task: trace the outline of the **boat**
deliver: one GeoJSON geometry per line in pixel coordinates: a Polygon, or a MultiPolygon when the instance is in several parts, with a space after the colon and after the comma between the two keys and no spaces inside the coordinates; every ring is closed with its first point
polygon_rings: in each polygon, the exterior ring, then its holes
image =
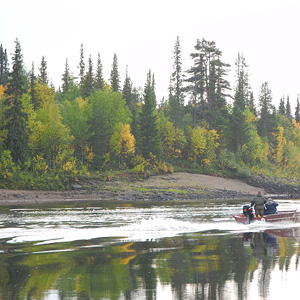
{"type": "Polygon", "coordinates": [[[260,217],[256,217],[253,212],[253,208],[248,205],[243,206],[243,213],[238,215],[233,216],[235,217],[236,222],[241,223],[248,224],[254,221],[267,222],[300,222],[300,212],[296,210],[283,211],[279,211],[275,214],[272,214],[264,215],[260,217]]]}

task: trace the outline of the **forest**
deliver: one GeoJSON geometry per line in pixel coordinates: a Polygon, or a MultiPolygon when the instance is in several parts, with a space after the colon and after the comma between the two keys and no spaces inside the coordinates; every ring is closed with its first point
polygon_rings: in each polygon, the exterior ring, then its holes
{"type": "Polygon", "coordinates": [[[49,78],[46,58],[42,58],[36,75],[34,62],[29,70],[24,64],[20,41],[15,39],[15,49],[9,60],[5,46],[0,45],[0,187],[19,189],[63,189],[81,176],[100,176],[110,171],[128,172],[142,176],[154,173],[164,173],[180,170],[220,176],[243,178],[254,175],[281,178],[298,178],[300,167],[300,104],[298,95],[296,108],[291,108],[289,96],[281,98],[278,108],[273,103],[272,92],[267,81],[262,83],[256,100],[249,81],[249,67],[243,54],[239,52],[235,64],[235,86],[231,88],[227,74],[233,67],[222,60],[222,52],[213,41],[198,39],[190,56],[192,64],[187,70],[183,70],[180,40],[178,36],[170,53],[170,63],[173,67],[170,79],[168,98],[157,101],[155,91],[155,75],[150,69],[146,75],[144,88],[135,87],[126,69],[125,81],[121,84],[117,55],[114,54],[109,80],[104,79],[100,52],[94,64],[90,55],[86,61],[82,43],[78,52],[78,75],[71,70],[66,59],[60,87],[54,87],[49,78]]]}

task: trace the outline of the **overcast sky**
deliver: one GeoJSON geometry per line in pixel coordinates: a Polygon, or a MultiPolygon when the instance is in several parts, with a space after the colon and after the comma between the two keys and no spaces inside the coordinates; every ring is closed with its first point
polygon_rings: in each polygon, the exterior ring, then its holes
{"type": "MultiPolygon", "coordinates": [[[[66,58],[68,58],[70,68],[77,77],[81,42],[83,43],[86,66],[91,53],[95,67],[98,51],[101,55],[105,80],[109,81],[114,52],[117,56],[122,87],[127,64],[129,74],[135,87],[144,87],[149,68],[155,74],[157,99],[167,96],[170,75],[172,71],[172,54],[177,35],[180,39],[185,69],[189,68],[192,62],[189,56],[193,51],[198,38],[216,42],[217,47],[223,52],[223,61],[231,65],[230,80],[234,88],[234,66],[238,53],[242,51],[249,66],[250,79],[256,102],[262,82],[267,81],[272,91],[274,103],[277,106],[281,97],[289,95],[293,111],[296,104],[297,95],[300,91],[300,19],[300,0],[186,0],[182,1],[170,0],[153,0],[149,1],[139,0],[51,0],[10,0],[1,2],[0,19],[0,43],[7,49],[9,54],[14,52],[14,42],[17,36],[21,44],[25,65],[29,69],[34,61],[37,75],[42,56],[47,60],[48,72],[56,88],[60,85],[66,58]]],[[[8,59],[11,63],[11,54],[8,59]]]]}

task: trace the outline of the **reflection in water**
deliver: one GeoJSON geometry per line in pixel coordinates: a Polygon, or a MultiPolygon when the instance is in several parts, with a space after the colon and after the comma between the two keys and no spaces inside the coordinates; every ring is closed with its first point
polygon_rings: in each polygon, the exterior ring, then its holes
{"type": "Polygon", "coordinates": [[[22,218],[17,219],[21,211],[10,211],[2,216],[2,238],[0,242],[0,299],[73,299],[183,299],[215,300],[236,299],[240,300],[264,299],[273,300],[273,294],[279,289],[271,283],[278,281],[285,274],[298,274],[293,272],[298,267],[300,227],[284,225],[284,229],[263,226],[255,224],[243,227],[227,220],[229,213],[219,216],[219,220],[206,218],[208,210],[213,215],[213,207],[203,207],[195,206],[181,208],[177,207],[171,208],[155,207],[154,212],[160,216],[157,220],[151,216],[151,210],[137,210],[140,216],[133,216],[135,209],[131,209],[127,217],[124,209],[118,214],[116,209],[106,211],[104,225],[99,220],[100,211],[94,210],[77,212],[69,211],[60,215],[61,210],[55,211],[56,217],[53,211],[41,210],[21,213],[22,218]],[[46,236],[49,228],[53,231],[45,239],[46,243],[41,241],[42,231],[46,236]],[[32,239],[33,233],[39,234],[39,239],[32,239]],[[112,227],[118,221],[121,226],[112,227]],[[13,228],[18,235],[12,236],[13,228]],[[116,231],[121,236],[116,238],[116,231]],[[149,216],[148,222],[144,214],[149,216]]]}
{"type": "Polygon", "coordinates": [[[250,244],[251,248],[253,249],[253,253],[257,258],[262,259],[266,256],[268,257],[272,257],[276,255],[278,251],[278,238],[274,234],[266,232],[257,232],[253,233],[249,232],[250,233],[244,233],[243,237],[243,241],[250,244]]]}

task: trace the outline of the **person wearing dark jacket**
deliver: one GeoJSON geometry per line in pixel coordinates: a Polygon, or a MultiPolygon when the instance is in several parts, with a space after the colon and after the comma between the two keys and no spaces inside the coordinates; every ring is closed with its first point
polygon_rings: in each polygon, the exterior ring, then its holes
{"type": "Polygon", "coordinates": [[[265,198],[263,196],[261,191],[258,191],[258,194],[256,195],[251,203],[251,207],[252,206],[254,205],[255,213],[256,217],[262,217],[264,213],[264,205],[266,202],[265,198]]]}
{"type": "Polygon", "coordinates": [[[266,215],[271,214],[275,214],[277,213],[277,209],[278,203],[274,201],[270,198],[268,198],[268,200],[265,205],[265,207],[264,214],[266,215]]]}

